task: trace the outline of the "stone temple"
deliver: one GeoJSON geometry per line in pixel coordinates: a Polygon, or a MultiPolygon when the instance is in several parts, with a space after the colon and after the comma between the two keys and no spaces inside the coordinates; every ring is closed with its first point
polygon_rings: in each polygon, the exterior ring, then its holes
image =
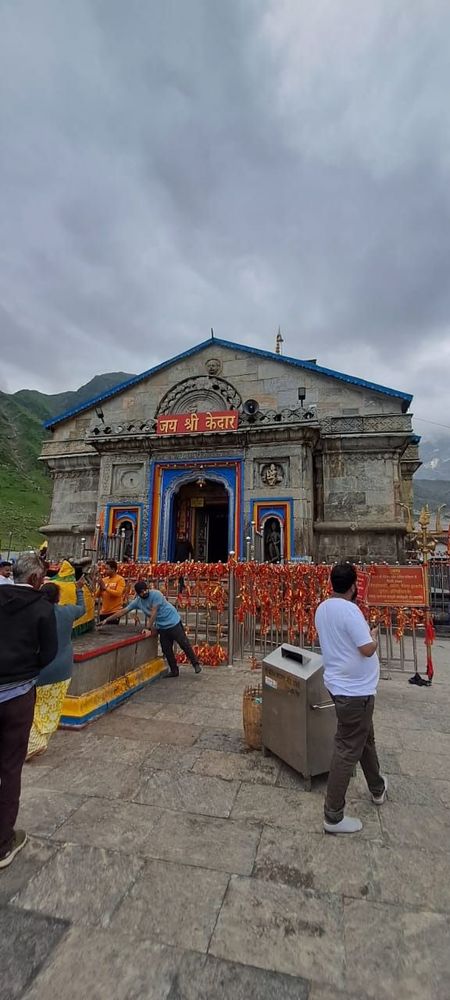
{"type": "Polygon", "coordinates": [[[259,558],[275,561],[308,557],[318,562],[339,559],[403,561],[406,519],[403,505],[412,502],[412,475],[419,466],[418,439],[412,431],[409,394],[320,366],[313,360],[301,360],[212,337],[208,340],[48,422],[49,435],[41,453],[54,483],[50,522],[40,530],[48,537],[50,557],[79,556],[82,536],[89,548],[97,534],[125,537],[125,553],[130,559],[173,560],[177,535],[188,534],[198,560],[225,561],[230,551],[245,559],[253,524],[259,558]]]}

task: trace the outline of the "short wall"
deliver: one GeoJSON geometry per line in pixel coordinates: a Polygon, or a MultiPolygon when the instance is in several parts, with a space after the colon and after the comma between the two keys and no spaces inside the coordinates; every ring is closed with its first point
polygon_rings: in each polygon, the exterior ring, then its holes
{"type": "Polygon", "coordinates": [[[82,727],[109,711],[114,709],[138,690],[165,672],[165,664],[158,654],[156,637],[141,636],[127,626],[109,626],[101,631],[80,636],[74,640],[74,669],[69,692],[65,699],[60,723],[62,727],[82,727]]]}

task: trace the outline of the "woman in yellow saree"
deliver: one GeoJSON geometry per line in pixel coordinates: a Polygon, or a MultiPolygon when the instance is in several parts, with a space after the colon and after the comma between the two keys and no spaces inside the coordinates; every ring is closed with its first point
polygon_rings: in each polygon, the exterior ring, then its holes
{"type": "Polygon", "coordinates": [[[36,684],[36,699],[33,723],[30,733],[26,761],[46,751],[51,736],[58,727],[65,696],[70,684],[73,666],[72,633],[73,623],[85,614],[85,603],[83,593],[83,579],[76,582],[76,604],[59,605],[60,589],[57,583],[45,583],[41,591],[55,607],[58,638],[58,649],[55,659],[40,672],[36,684]]]}

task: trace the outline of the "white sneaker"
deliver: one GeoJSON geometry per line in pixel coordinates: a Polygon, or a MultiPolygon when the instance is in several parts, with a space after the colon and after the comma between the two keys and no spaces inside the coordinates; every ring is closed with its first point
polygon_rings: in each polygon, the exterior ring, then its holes
{"type": "Polygon", "coordinates": [[[372,802],[378,806],[381,806],[386,800],[387,796],[388,784],[388,778],[384,775],[380,775],[383,779],[385,787],[383,792],[381,796],[377,796],[371,795],[372,802]]]}
{"type": "Polygon", "coordinates": [[[326,833],[338,835],[339,834],[349,834],[359,832],[362,828],[363,824],[359,819],[345,816],[339,823],[331,823],[325,820],[323,826],[324,832],[326,833]]]}

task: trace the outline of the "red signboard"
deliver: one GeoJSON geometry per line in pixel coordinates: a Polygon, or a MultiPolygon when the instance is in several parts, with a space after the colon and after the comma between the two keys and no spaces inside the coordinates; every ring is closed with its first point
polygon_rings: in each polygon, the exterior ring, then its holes
{"type": "Polygon", "coordinates": [[[357,568],[357,578],[358,600],[363,603],[367,601],[367,595],[369,579],[367,571],[357,568]]]}
{"type": "Polygon", "coordinates": [[[234,410],[219,412],[209,412],[162,415],[157,418],[157,434],[163,435],[200,433],[218,431],[233,431],[238,429],[238,411],[234,410]]]}
{"type": "Polygon", "coordinates": [[[373,566],[370,571],[367,599],[369,606],[396,607],[423,607],[426,603],[423,571],[422,567],[386,566],[373,566]]]}

